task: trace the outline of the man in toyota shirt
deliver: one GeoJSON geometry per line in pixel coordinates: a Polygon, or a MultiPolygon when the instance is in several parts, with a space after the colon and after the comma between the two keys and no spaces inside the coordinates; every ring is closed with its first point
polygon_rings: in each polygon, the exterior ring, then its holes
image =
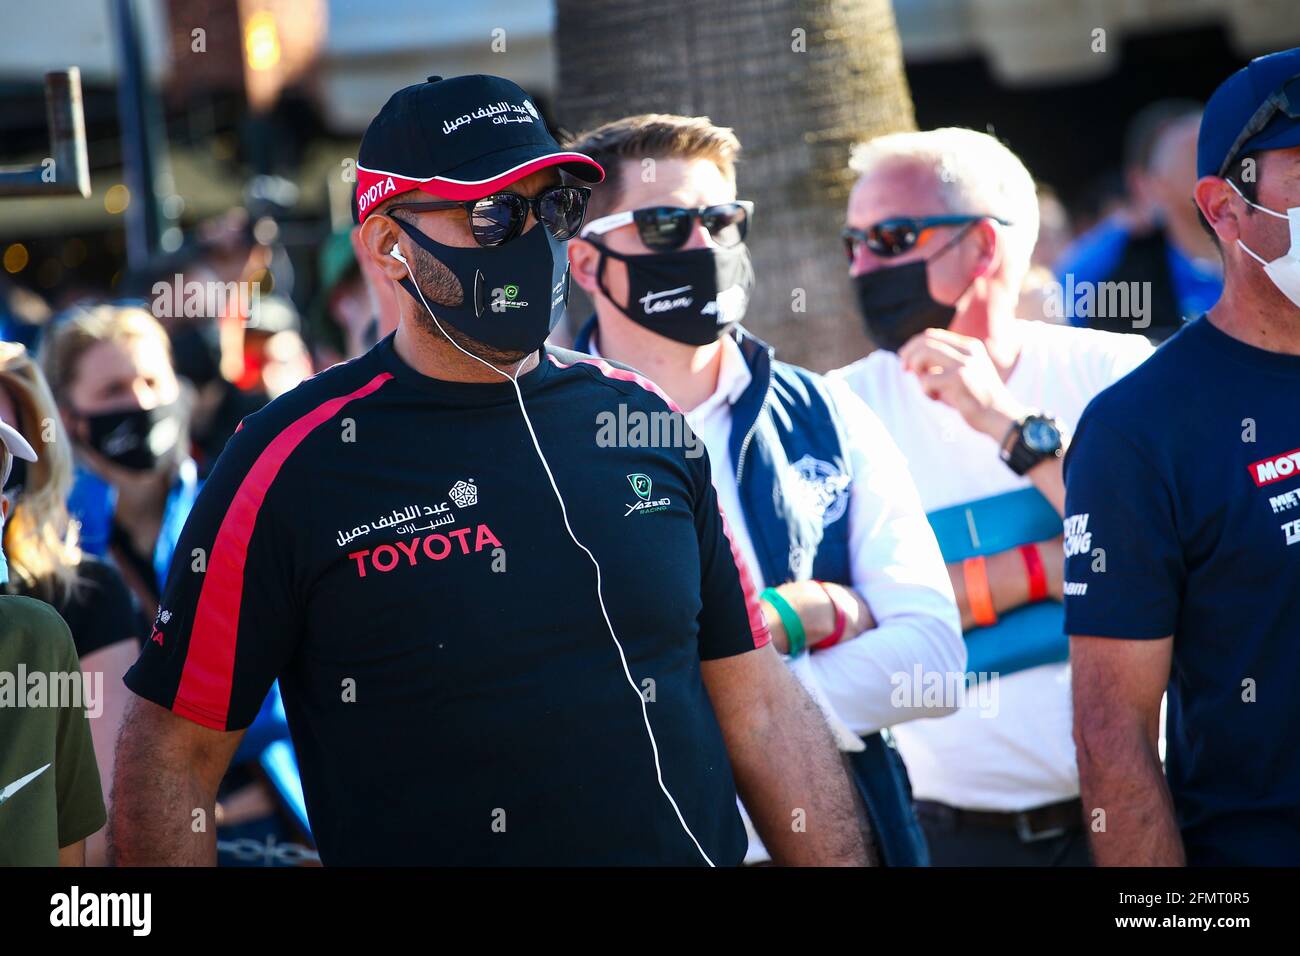
{"type": "Polygon", "coordinates": [[[1067,491],[1065,605],[1074,676],[1075,735],[1084,803],[1096,862],[1107,865],[1300,865],[1300,698],[1295,691],[1300,665],[1300,47],[1255,59],[1222,83],[1205,107],[1198,137],[1195,203],[1218,245],[1224,266],[1224,295],[1207,313],[1188,324],[1142,366],[1089,404],[1065,462],[1067,491]],[[1168,691],[1166,763],[1163,772],[1157,738],[1161,697],[1168,691]]]}
{"type": "Polygon", "coordinates": [[[314,834],[325,864],[736,864],[745,852],[745,833],[734,801],[738,790],[779,863],[854,863],[866,859],[849,783],[819,711],[780,663],[719,512],[706,458],[678,448],[598,447],[591,423],[620,404],[646,415],[673,413],[654,386],[623,368],[543,345],[568,297],[565,242],[582,226],[588,191],[559,183],[561,168],[590,183],[603,177],[598,163],[558,147],[524,90],[496,76],[468,76],[408,86],[393,96],[368,128],[359,152],[358,207],[364,251],[402,291],[399,328],[364,355],[322,373],[247,419],[217,463],[183,535],[151,637],[126,682],[140,697],[127,717],[119,744],[111,838],[119,863],[211,862],[212,827],[195,833],[193,808],[211,813],[217,781],[271,681],[280,678],[314,834]]]}

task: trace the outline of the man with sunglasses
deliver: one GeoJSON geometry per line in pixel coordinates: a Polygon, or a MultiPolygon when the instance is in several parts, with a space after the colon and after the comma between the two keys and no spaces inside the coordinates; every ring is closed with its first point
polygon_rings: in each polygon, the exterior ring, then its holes
{"type": "Polygon", "coordinates": [[[879,416],[906,458],[951,575],[965,632],[972,691],[989,686],[989,694],[967,692],[958,711],[943,720],[908,723],[895,729],[934,862],[941,865],[1050,865],[1087,863],[1087,847],[1071,738],[1070,683],[1061,607],[1063,485],[1060,456],[1070,430],[1091,397],[1134,367],[1152,351],[1145,337],[1018,320],[1017,299],[1037,236],[1038,212],[1035,184],[1020,160],[993,137],[967,129],[943,129],[879,137],[855,149],[851,165],[860,176],[849,198],[845,236],[849,270],[866,328],[878,349],[837,374],[879,416]]]}
{"type": "MultiPolygon", "coordinates": [[[[593,214],[569,249],[574,279],[594,299],[595,313],[577,337],[576,347],[635,366],[650,375],[686,412],[692,430],[707,446],[720,501],[750,577],[766,588],[760,601],[774,640],[833,725],[869,814],[879,857],[885,865],[920,865],[927,858],[911,807],[901,760],[879,731],[901,721],[943,715],[948,708],[897,696],[895,676],[915,670],[962,674],[963,653],[950,585],[904,464],[888,436],[859,399],[810,372],[774,360],[772,349],[740,327],[752,286],[752,268],[744,242],[754,207],[736,196],[734,162],[740,146],[731,130],[716,127],[706,119],[657,114],[619,119],[577,137],[569,147],[592,157],[606,170],[606,180],[593,190],[593,214]]],[[[747,862],[765,861],[768,849],[752,833],[747,862]]]]}
{"type": "Polygon", "coordinates": [[[1205,108],[1198,138],[1195,202],[1218,245],[1224,265],[1224,295],[1205,315],[1189,323],[1138,370],[1097,398],[1083,417],[1066,461],[1068,532],[1087,545],[1066,550],[1066,621],[1075,679],[1075,728],[1085,806],[1106,825],[1091,828],[1097,862],[1110,865],[1300,865],[1300,755],[1295,728],[1300,722],[1300,240],[1300,47],[1256,59],[1221,83],[1205,108]],[[1167,690],[1168,731],[1163,774],[1157,737],[1160,703],[1167,690]],[[1105,551],[1104,572],[1089,555],[1105,551]]]}
{"type": "Polygon", "coordinates": [[[583,222],[588,188],[560,184],[559,169],[594,183],[603,172],[587,155],[559,149],[526,92],[500,77],[467,76],[409,86],[391,97],[365,133],[358,160],[360,238],[365,253],[401,291],[399,327],[361,358],[333,367],[248,418],[218,461],[185,529],[150,640],[126,682],[140,697],[126,719],[118,752],[113,838],[119,862],[211,861],[213,831],[193,826],[194,807],[211,814],[216,783],[272,680],[279,676],[314,837],[324,864],[737,864],[746,838],[735,802],[738,787],[782,863],[859,863],[866,859],[847,779],[813,704],[781,665],[726,534],[704,458],[666,447],[599,448],[589,423],[623,405],[641,415],[670,416],[671,408],[651,384],[624,369],[543,344],[564,310],[568,280],[564,243],[583,222]]]}

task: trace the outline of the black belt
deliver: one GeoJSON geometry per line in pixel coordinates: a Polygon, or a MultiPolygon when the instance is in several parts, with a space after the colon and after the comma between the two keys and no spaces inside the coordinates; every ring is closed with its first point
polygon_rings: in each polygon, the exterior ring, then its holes
{"type": "Polygon", "coordinates": [[[1003,812],[962,809],[934,801],[916,800],[915,805],[919,812],[944,819],[953,823],[1015,832],[1022,842],[1034,842],[1061,836],[1083,828],[1083,807],[1079,797],[1018,812],[1003,812]]]}

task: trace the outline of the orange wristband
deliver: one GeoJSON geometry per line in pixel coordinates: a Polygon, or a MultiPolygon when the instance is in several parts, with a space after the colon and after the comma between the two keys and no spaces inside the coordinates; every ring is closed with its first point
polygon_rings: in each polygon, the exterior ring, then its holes
{"type": "Polygon", "coordinates": [[[982,555],[963,560],[963,574],[967,598],[973,618],[978,626],[984,627],[996,624],[998,619],[993,603],[988,579],[986,560],[982,555]]]}

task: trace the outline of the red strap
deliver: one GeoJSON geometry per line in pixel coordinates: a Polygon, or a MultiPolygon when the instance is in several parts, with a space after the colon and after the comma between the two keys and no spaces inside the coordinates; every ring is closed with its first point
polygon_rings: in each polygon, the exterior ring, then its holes
{"type": "Polygon", "coordinates": [[[1044,566],[1036,544],[1027,544],[1019,547],[1019,551],[1024,561],[1028,575],[1030,592],[1029,599],[1030,603],[1042,601],[1048,597],[1048,584],[1044,566]]]}
{"type": "Polygon", "coordinates": [[[839,642],[842,638],[846,627],[847,619],[846,612],[833,598],[829,590],[823,582],[817,581],[833,607],[835,615],[835,624],[833,632],[827,637],[812,646],[811,650],[821,650],[829,647],[839,642]]]}

